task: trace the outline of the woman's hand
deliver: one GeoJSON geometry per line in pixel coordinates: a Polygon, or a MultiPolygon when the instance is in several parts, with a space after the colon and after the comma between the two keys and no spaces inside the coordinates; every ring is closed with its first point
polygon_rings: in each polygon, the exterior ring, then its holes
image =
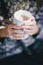
{"type": "Polygon", "coordinates": [[[9,36],[11,39],[17,39],[15,40],[21,39],[26,35],[23,30],[22,26],[19,26],[15,24],[11,24],[8,26],[8,30],[9,36]]]}
{"type": "Polygon", "coordinates": [[[10,24],[8,27],[9,37],[12,39],[22,39],[25,35],[29,34],[27,35],[33,35],[37,34],[39,30],[39,26],[36,24],[34,23],[36,22],[34,18],[31,18],[31,20],[32,22],[28,24],[21,25],[21,26],[14,24],[10,24]]]}
{"type": "Polygon", "coordinates": [[[23,30],[25,34],[33,35],[37,34],[39,30],[39,26],[37,25],[27,25],[23,26],[24,29],[23,30]]]}
{"type": "Polygon", "coordinates": [[[30,23],[26,25],[26,24],[23,26],[22,27],[25,34],[34,35],[38,33],[39,29],[39,25],[37,25],[34,17],[31,18],[31,23],[30,23]]]}

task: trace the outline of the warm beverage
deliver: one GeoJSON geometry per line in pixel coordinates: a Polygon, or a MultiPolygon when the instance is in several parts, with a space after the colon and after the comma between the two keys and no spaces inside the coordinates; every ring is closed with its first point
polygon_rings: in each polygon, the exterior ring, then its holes
{"type": "Polygon", "coordinates": [[[23,20],[24,21],[25,21],[29,20],[29,17],[24,15],[21,15],[21,16],[23,20]]]}
{"type": "Polygon", "coordinates": [[[18,10],[20,11],[16,11],[14,14],[14,18],[13,23],[18,25],[27,24],[30,22],[31,22],[30,16],[31,18],[32,16],[33,15],[29,12],[25,10],[18,10]]]}
{"type": "MultiPolygon", "coordinates": [[[[24,24],[26,25],[31,23],[31,17],[33,17],[31,13],[25,10],[18,10],[20,11],[16,11],[14,14],[14,16],[13,23],[17,25],[21,25],[20,26],[24,24]]],[[[26,34],[23,36],[23,34],[19,35],[21,34],[17,34],[17,36],[13,36],[17,39],[25,39],[30,35],[26,34]]],[[[19,33],[21,33],[20,31],[19,33]]],[[[33,23],[34,23],[34,22],[33,21],[33,23]]]]}

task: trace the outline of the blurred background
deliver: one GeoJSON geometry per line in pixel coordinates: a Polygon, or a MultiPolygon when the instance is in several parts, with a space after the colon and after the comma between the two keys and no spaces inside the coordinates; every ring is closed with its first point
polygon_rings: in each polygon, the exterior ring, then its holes
{"type": "MultiPolygon", "coordinates": [[[[3,19],[0,18],[0,27],[1,25],[8,25],[12,23],[12,21],[8,19],[12,17],[15,11],[20,10],[20,9],[24,9],[24,10],[30,11],[35,18],[35,20],[36,20],[37,24],[39,24],[40,25],[40,30],[39,32],[38,35],[34,35],[32,38],[34,39],[34,42],[32,42],[33,44],[29,46],[30,51],[32,52],[33,55],[31,56],[35,58],[36,61],[39,62],[40,65],[43,65],[43,0],[2,0],[2,3],[0,2],[0,16],[3,16],[3,19]],[[1,5],[3,5],[2,7],[1,5]],[[2,11],[4,11],[2,12],[2,11]]],[[[1,53],[1,52],[5,51],[5,49],[7,49],[6,46],[8,44],[9,46],[8,48],[10,47],[10,44],[11,42],[14,42],[7,38],[0,38],[0,58],[2,58],[2,56],[5,57],[6,55],[3,56],[3,53],[1,53]],[[5,48],[4,47],[5,47],[5,48]]],[[[31,42],[31,39],[30,39],[30,42],[31,42]]],[[[0,0],[1,1],[1,0],[0,0]]],[[[25,42],[26,42],[26,41],[25,42]]]]}

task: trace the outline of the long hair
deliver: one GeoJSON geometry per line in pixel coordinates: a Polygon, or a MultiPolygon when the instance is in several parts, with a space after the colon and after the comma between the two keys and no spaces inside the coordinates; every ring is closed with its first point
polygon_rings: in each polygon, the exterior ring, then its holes
{"type": "Polygon", "coordinates": [[[40,8],[43,4],[43,0],[36,0],[37,6],[37,7],[38,12],[40,8]]]}
{"type": "Polygon", "coordinates": [[[0,0],[0,15],[3,16],[4,16],[4,18],[10,17],[8,16],[9,12],[9,9],[11,5],[7,3],[11,2],[8,0],[0,0]]]}

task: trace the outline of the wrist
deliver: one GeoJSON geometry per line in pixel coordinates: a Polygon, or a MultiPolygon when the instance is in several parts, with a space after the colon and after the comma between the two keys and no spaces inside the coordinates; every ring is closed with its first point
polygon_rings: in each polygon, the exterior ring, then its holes
{"type": "Polygon", "coordinates": [[[8,34],[7,27],[0,29],[0,37],[8,37],[8,34]]]}

